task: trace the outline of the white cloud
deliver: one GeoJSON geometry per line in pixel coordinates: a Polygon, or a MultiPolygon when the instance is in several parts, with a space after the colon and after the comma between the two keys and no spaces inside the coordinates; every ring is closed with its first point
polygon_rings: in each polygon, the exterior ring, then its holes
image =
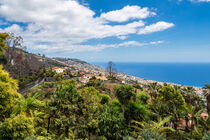
{"type": "Polygon", "coordinates": [[[117,36],[117,38],[122,39],[120,40],[124,40],[129,36],[117,36]]]}
{"type": "Polygon", "coordinates": [[[21,33],[23,31],[21,27],[19,25],[15,24],[14,24],[10,26],[9,27],[4,29],[3,31],[6,32],[15,32],[17,34],[21,33]]]}
{"type": "MultiPolygon", "coordinates": [[[[93,51],[100,50],[103,48],[107,48],[107,45],[98,45],[94,46],[86,45],[80,45],[80,43],[83,43],[91,39],[102,39],[108,37],[116,37],[123,40],[127,38],[131,34],[135,34],[141,29],[145,29],[145,22],[141,20],[156,14],[147,8],[142,8],[138,6],[126,6],[122,9],[118,11],[110,11],[116,13],[120,14],[116,19],[121,22],[122,21],[127,21],[126,23],[119,25],[111,25],[105,20],[114,21],[109,16],[111,12],[105,13],[98,17],[95,17],[95,12],[81,4],[77,1],[73,0],[25,0],[27,1],[19,0],[0,0],[0,16],[6,19],[11,24],[12,22],[23,23],[25,24],[25,27],[17,25],[19,24],[8,25],[8,27],[3,29],[0,28],[0,32],[13,32],[23,37],[26,46],[31,49],[41,49],[45,51],[54,51],[67,50],[77,52],[91,50],[93,51]],[[132,19],[137,19],[133,22],[132,19]]],[[[163,22],[166,24],[170,24],[172,23],[163,22]]],[[[113,47],[113,44],[109,45],[113,47]]],[[[160,31],[165,29],[162,28],[160,31]]]]}
{"type": "Polygon", "coordinates": [[[138,6],[125,6],[125,7],[119,10],[111,11],[112,12],[102,13],[100,17],[100,18],[108,21],[117,22],[123,22],[127,21],[131,19],[144,19],[151,16],[156,15],[156,13],[155,12],[151,12],[147,7],[143,8],[142,8],[138,6]]]}
{"type": "Polygon", "coordinates": [[[152,42],[148,43],[152,45],[161,44],[165,42],[163,41],[154,41],[152,42]]]}
{"type": "Polygon", "coordinates": [[[150,34],[151,33],[165,30],[174,26],[174,24],[173,23],[169,23],[161,21],[159,22],[158,22],[154,24],[152,24],[140,29],[138,32],[138,34],[150,34]]]}
{"type": "Polygon", "coordinates": [[[49,50],[48,45],[44,45],[42,44],[37,46],[38,51],[39,50],[42,50],[49,53],[55,53],[53,52],[60,53],[64,53],[68,52],[72,53],[77,52],[98,51],[100,51],[107,48],[111,48],[128,47],[140,47],[152,45],[162,44],[164,42],[162,41],[155,41],[146,43],[142,43],[135,41],[126,41],[128,42],[123,42],[119,44],[105,44],[89,45],[77,45],[79,44],[73,45],[68,46],[70,47],[65,47],[65,46],[61,44],[61,46],[57,46],[56,44],[52,44],[50,49],[49,50]]]}
{"type": "Polygon", "coordinates": [[[189,0],[192,2],[210,2],[210,0],[189,0]]]}

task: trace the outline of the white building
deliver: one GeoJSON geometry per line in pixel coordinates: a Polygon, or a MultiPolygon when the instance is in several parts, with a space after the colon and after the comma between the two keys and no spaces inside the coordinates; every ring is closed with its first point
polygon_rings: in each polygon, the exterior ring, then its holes
{"type": "Polygon", "coordinates": [[[64,68],[56,67],[55,67],[51,69],[57,73],[62,73],[66,70],[64,68]]]}

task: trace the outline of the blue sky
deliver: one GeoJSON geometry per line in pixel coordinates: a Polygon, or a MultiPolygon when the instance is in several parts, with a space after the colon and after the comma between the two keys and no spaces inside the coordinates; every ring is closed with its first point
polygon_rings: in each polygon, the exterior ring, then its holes
{"type": "Polygon", "coordinates": [[[63,57],[77,58],[91,62],[105,62],[111,60],[117,62],[210,62],[210,25],[210,0],[113,0],[81,0],[77,1],[69,0],[29,0],[25,1],[21,0],[0,0],[0,32],[12,32],[23,37],[25,44],[30,52],[40,53],[52,57],[58,56],[63,57]]]}

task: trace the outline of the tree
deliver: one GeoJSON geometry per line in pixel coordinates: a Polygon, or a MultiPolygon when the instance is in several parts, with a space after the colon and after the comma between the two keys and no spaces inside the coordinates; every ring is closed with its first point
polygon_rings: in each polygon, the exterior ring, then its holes
{"type": "Polygon", "coordinates": [[[0,54],[1,56],[4,52],[7,46],[6,41],[6,40],[8,36],[8,34],[6,33],[0,33],[0,54]]]}
{"type": "Polygon", "coordinates": [[[101,114],[100,110],[102,109],[101,98],[100,94],[95,88],[91,87],[85,87],[79,90],[77,90],[76,85],[76,81],[72,80],[61,81],[57,86],[57,88],[54,94],[52,95],[51,100],[48,105],[50,107],[48,107],[50,111],[47,116],[48,120],[48,132],[57,134],[60,138],[65,138],[63,137],[72,138],[72,131],[79,138],[88,138],[92,135],[95,135],[98,128],[99,117],[97,117],[101,114]]]}
{"type": "Polygon", "coordinates": [[[114,76],[117,71],[115,64],[111,61],[109,61],[108,64],[107,68],[107,72],[109,77],[114,77],[114,76]]]}
{"type": "Polygon", "coordinates": [[[18,88],[17,81],[16,81],[11,78],[10,78],[8,73],[2,70],[2,66],[0,66],[0,120],[10,116],[10,115],[12,111],[12,107],[14,107],[14,106],[19,98],[20,98],[20,94],[17,92],[18,88]]]}
{"type": "Polygon", "coordinates": [[[101,94],[100,97],[101,95],[101,102],[99,103],[104,104],[105,104],[109,102],[110,98],[110,96],[105,94],[101,94]]]}
{"type": "Polygon", "coordinates": [[[16,115],[18,113],[22,111],[25,112],[27,112],[28,115],[33,116],[33,111],[39,109],[40,107],[44,107],[45,106],[44,102],[41,101],[36,98],[38,98],[40,94],[36,93],[32,96],[30,95],[32,94],[28,94],[26,99],[24,96],[21,96],[21,97],[18,101],[16,105],[13,110],[12,115],[16,115]]]}
{"type": "Polygon", "coordinates": [[[207,111],[209,115],[210,113],[210,84],[206,84],[208,85],[205,85],[204,90],[204,96],[206,97],[207,105],[207,111]]]}
{"type": "Polygon", "coordinates": [[[170,86],[165,86],[159,89],[158,99],[163,103],[166,103],[169,107],[170,108],[169,111],[173,111],[173,107],[176,107],[178,109],[183,109],[185,105],[186,104],[184,99],[180,92],[180,90],[178,90],[170,86]]]}
{"type": "Polygon", "coordinates": [[[10,118],[6,118],[4,122],[2,123],[0,123],[0,139],[24,139],[28,137],[29,136],[33,136],[34,132],[35,132],[34,127],[34,119],[33,117],[29,117],[24,113],[22,113],[18,115],[10,118]]]}
{"type": "Polygon", "coordinates": [[[165,86],[159,89],[159,93],[156,101],[158,101],[152,106],[156,106],[154,108],[159,107],[161,108],[158,108],[158,113],[164,113],[162,114],[158,114],[162,116],[162,117],[166,117],[166,115],[171,115],[172,117],[171,121],[172,121],[174,130],[177,130],[179,118],[180,118],[184,115],[183,114],[182,112],[184,111],[186,104],[184,99],[179,89],[175,87],[176,88],[174,88],[169,85],[165,85],[165,86]]]}
{"type": "Polygon", "coordinates": [[[181,89],[181,92],[187,104],[191,105],[196,107],[196,110],[199,110],[204,108],[205,107],[205,103],[202,98],[203,97],[198,96],[196,93],[195,89],[192,87],[185,87],[181,89]]]}
{"type": "Polygon", "coordinates": [[[12,63],[12,61],[14,58],[15,49],[17,48],[26,49],[26,47],[24,46],[22,46],[23,40],[24,39],[20,36],[15,36],[15,34],[13,33],[8,33],[8,35],[6,39],[7,45],[8,46],[6,50],[7,56],[8,59],[10,64],[12,63]]]}
{"type": "Polygon", "coordinates": [[[186,114],[190,121],[190,130],[191,134],[190,136],[192,140],[193,136],[193,130],[195,130],[197,134],[199,133],[198,130],[200,120],[202,122],[204,121],[202,117],[201,118],[201,113],[205,110],[201,110],[197,111],[195,107],[191,105],[188,105],[186,108],[186,114]]]}
{"type": "Polygon", "coordinates": [[[99,124],[99,117],[101,113],[102,107],[100,93],[93,87],[86,87],[79,90],[78,93],[81,98],[80,102],[79,103],[79,114],[77,114],[77,123],[76,128],[77,126],[78,135],[82,137],[79,138],[86,138],[91,139],[90,136],[92,135],[96,135],[96,131],[98,130],[99,124]]]}
{"type": "Polygon", "coordinates": [[[107,140],[110,139],[122,139],[123,135],[125,135],[127,132],[125,120],[122,113],[112,108],[116,108],[112,105],[114,104],[107,106],[105,106],[102,113],[100,114],[99,119],[99,128],[98,135],[101,136],[105,136],[107,140]]]}
{"type": "Polygon", "coordinates": [[[55,129],[55,134],[56,132],[58,136],[62,136],[62,135],[68,138],[69,136],[69,134],[70,126],[75,125],[75,119],[76,119],[72,112],[78,110],[77,106],[75,106],[75,105],[81,97],[78,94],[76,87],[76,82],[73,80],[68,80],[66,81],[65,81],[61,84],[57,85],[57,87],[56,91],[51,97],[51,101],[49,104],[49,109],[50,111],[48,117],[48,133],[51,126],[51,121],[53,120],[52,126],[57,129],[55,129]]]}
{"type": "Polygon", "coordinates": [[[3,65],[7,64],[8,61],[6,56],[2,54],[2,56],[0,53],[0,65],[3,64],[3,65]]]}
{"type": "Polygon", "coordinates": [[[87,82],[86,86],[90,87],[91,86],[96,87],[94,88],[98,88],[102,85],[102,81],[100,79],[96,79],[95,75],[94,77],[93,77],[87,82]]]}
{"type": "Polygon", "coordinates": [[[158,93],[158,89],[162,88],[161,87],[157,82],[152,82],[154,83],[150,83],[146,85],[147,90],[148,88],[148,93],[149,93],[151,97],[155,97],[155,99],[158,93]]]}
{"type": "Polygon", "coordinates": [[[185,100],[187,104],[192,104],[192,95],[195,94],[195,89],[192,87],[187,87],[182,90],[184,94],[183,96],[185,97],[185,100]]]}
{"type": "Polygon", "coordinates": [[[148,100],[149,100],[150,96],[144,92],[140,92],[137,96],[137,101],[143,102],[141,103],[143,104],[147,104],[148,100]]]}
{"type": "Polygon", "coordinates": [[[114,88],[115,95],[119,101],[121,103],[124,116],[125,116],[125,105],[129,105],[128,104],[131,99],[131,96],[132,98],[135,94],[134,88],[132,86],[128,85],[121,85],[119,86],[114,88]]]}
{"type": "Polygon", "coordinates": [[[7,64],[7,58],[4,54],[5,50],[7,46],[6,41],[7,36],[8,38],[8,34],[6,33],[0,33],[0,64],[7,64]]]}
{"type": "Polygon", "coordinates": [[[130,127],[130,121],[133,120],[141,121],[145,121],[149,119],[149,110],[147,106],[148,105],[143,104],[142,102],[136,101],[130,101],[126,107],[125,108],[125,115],[124,113],[125,118],[129,125],[130,127]]]}

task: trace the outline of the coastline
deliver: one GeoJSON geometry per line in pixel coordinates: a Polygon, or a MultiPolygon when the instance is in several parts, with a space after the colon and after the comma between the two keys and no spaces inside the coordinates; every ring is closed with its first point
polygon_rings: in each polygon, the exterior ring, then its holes
{"type": "MultiPolygon", "coordinates": [[[[119,73],[121,72],[117,73],[117,77],[124,80],[132,80],[136,81],[140,84],[145,84],[156,83],[154,82],[158,83],[158,84],[163,86],[165,83],[170,85],[173,86],[189,87],[189,86],[182,85],[168,82],[155,81],[155,80],[144,79],[139,77],[133,76],[123,73],[119,73]]],[[[198,95],[202,96],[203,89],[201,87],[191,86],[190,87],[193,87],[198,95]]]]}
{"type": "MultiPolygon", "coordinates": [[[[117,72],[116,75],[116,77],[120,79],[126,83],[128,83],[128,81],[136,81],[140,84],[148,84],[156,82],[157,83],[160,85],[164,85],[164,83],[174,86],[174,85],[184,87],[190,87],[189,86],[173,83],[168,82],[164,82],[153,80],[145,79],[140,77],[129,75],[125,73],[121,72],[117,72]]],[[[92,74],[96,74],[97,72],[97,74],[101,73],[102,75],[106,75],[106,70],[102,66],[95,64],[88,63],[86,64],[73,64],[62,62],[58,60],[53,59],[56,61],[60,63],[64,64],[68,66],[72,66],[79,70],[87,72],[92,74]]],[[[191,87],[193,87],[198,95],[201,97],[203,97],[202,92],[203,94],[203,90],[202,87],[190,86],[191,87]]]]}

